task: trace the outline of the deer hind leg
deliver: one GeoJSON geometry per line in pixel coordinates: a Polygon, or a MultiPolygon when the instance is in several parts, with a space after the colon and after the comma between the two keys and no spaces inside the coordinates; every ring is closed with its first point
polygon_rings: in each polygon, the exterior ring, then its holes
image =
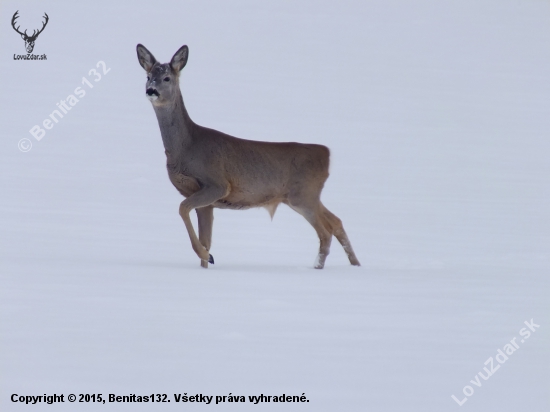
{"type": "Polygon", "coordinates": [[[205,246],[201,243],[194,230],[189,214],[191,210],[212,205],[215,201],[223,197],[226,193],[226,189],[221,187],[204,187],[187,198],[180,204],[179,213],[183,220],[187,230],[193,249],[199,258],[203,261],[214,263],[213,257],[209,253],[205,246]]]}
{"type": "MultiPolygon", "coordinates": [[[[208,207],[197,208],[196,211],[198,219],[199,240],[206,250],[209,251],[211,247],[212,234],[213,222],[213,206],[206,206],[208,207]]],[[[204,268],[208,268],[208,261],[202,260],[201,258],[201,266],[204,268]]]]}
{"type": "Polygon", "coordinates": [[[322,269],[324,266],[326,258],[330,252],[330,247],[332,238],[332,234],[327,229],[323,221],[323,216],[321,215],[320,202],[310,205],[295,201],[285,202],[294,210],[303,216],[313,227],[317,233],[320,243],[319,251],[314,264],[314,269],[322,269]]]}
{"type": "Polygon", "coordinates": [[[354,252],[350,241],[343,227],[342,221],[325,207],[325,206],[321,204],[321,213],[323,217],[323,222],[328,231],[335,236],[342,246],[351,264],[356,266],[360,266],[360,263],[357,258],[354,252]]]}

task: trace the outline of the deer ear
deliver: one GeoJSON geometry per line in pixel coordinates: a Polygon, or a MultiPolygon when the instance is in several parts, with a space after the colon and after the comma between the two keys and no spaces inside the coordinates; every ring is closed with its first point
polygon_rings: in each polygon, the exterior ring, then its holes
{"type": "Polygon", "coordinates": [[[184,45],[175,53],[171,60],[170,65],[173,70],[177,73],[183,69],[187,62],[189,51],[188,46],[184,45]]]}
{"type": "Polygon", "coordinates": [[[137,49],[138,60],[141,66],[142,66],[148,73],[156,62],[157,62],[155,58],[143,45],[139,44],[138,44],[136,49],[137,49]]]}

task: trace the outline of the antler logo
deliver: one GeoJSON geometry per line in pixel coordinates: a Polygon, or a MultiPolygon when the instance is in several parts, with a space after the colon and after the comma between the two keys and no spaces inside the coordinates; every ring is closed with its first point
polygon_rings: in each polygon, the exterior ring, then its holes
{"type": "Polygon", "coordinates": [[[47,24],[49,19],[48,14],[44,13],[45,22],[43,22],[43,26],[39,31],[34,30],[31,36],[27,35],[27,29],[23,32],[19,31],[19,26],[15,27],[16,21],[18,17],[18,11],[16,11],[12,18],[12,26],[17,33],[19,33],[25,42],[25,46],[28,53],[32,53],[34,48],[35,41],[39,34],[43,31],[47,24]]]}

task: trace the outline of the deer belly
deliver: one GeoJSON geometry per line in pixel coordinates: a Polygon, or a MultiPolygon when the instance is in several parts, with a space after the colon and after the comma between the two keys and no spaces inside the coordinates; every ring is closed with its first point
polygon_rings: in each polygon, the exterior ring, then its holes
{"type": "Polygon", "coordinates": [[[242,210],[257,207],[265,207],[272,204],[276,204],[280,203],[282,199],[279,199],[279,196],[272,194],[243,192],[234,190],[223,198],[214,203],[214,206],[218,208],[227,209],[242,210]]]}

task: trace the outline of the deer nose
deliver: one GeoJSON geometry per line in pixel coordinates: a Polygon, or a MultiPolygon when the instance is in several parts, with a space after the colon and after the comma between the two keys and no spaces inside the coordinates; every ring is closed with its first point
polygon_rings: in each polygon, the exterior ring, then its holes
{"type": "Polygon", "coordinates": [[[154,101],[158,99],[159,98],[159,94],[157,90],[153,88],[148,88],[146,91],[147,98],[151,101],[154,101]]]}

